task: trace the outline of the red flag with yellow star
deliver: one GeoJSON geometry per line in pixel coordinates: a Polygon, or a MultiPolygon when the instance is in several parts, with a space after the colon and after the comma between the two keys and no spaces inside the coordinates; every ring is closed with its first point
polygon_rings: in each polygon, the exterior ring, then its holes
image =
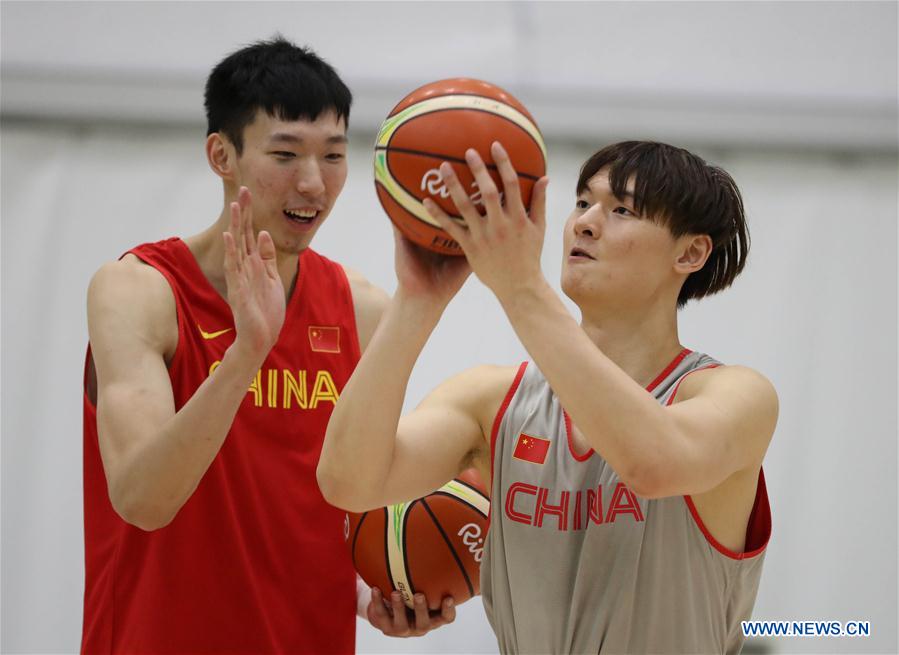
{"type": "Polygon", "coordinates": [[[340,353],[340,330],[339,326],[309,326],[308,330],[308,334],[310,346],[313,352],[340,353]]]}
{"type": "Polygon", "coordinates": [[[547,439],[532,436],[522,433],[519,436],[515,449],[513,453],[513,457],[526,461],[538,464],[544,464],[551,442],[547,439]]]}

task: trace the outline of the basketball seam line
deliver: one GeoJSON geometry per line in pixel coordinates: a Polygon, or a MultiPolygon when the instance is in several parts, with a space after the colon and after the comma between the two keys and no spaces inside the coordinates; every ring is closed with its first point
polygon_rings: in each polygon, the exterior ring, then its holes
{"type": "MultiPolygon", "coordinates": [[[[384,188],[385,192],[399,207],[403,211],[417,221],[435,230],[442,230],[437,226],[435,226],[420,218],[411,212],[396,200],[384,184],[376,180],[375,185],[384,188]]],[[[400,182],[394,178],[395,183],[419,203],[422,202],[400,182]]],[[[448,216],[458,222],[463,222],[464,218],[460,215],[446,213],[448,216]]],[[[393,220],[383,201],[381,201],[382,208],[384,209],[390,219],[393,220]]]]}
{"type": "Polygon", "coordinates": [[[490,499],[489,496],[472,484],[465,481],[460,478],[454,478],[453,481],[470,489],[487,500],[489,503],[490,499]]]}
{"type": "Polygon", "coordinates": [[[521,109],[510,103],[503,100],[475,92],[467,91],[457,91],[459,92],[446,93],[423,98],[410,103],[405,107],[398,109],[403,100],[393,108],[387,118],[391,118],[397,113],[426,100],[449,96],[465,96],[486,98],[507,106],[513,108],[531,121],[536,126],[536,122],[528,110],[525,109],[523,105],[521,109]]]}
{"type": "Polygon", "coordinates": [[[423,499],[413,501],[405,508],[404,515],[402,535],[402,541],[403,565],[406,575],[406,579],[409,584],[409,591],[413,596],[418,591],[412,578],[409,563],[407,544],[408,522],[405,518],[411,511],[416,503],[420,502],[424,503],[423,499]]]}
{"type": "MultiPolygon", "coordinates": [[[[473,510],[486,519],[486,515],[479,509],[470,503],[462,499],[457,496],[438,490],[429,495],[434,496],[441,496],[453,499],[460,502],[464,502],[466,506],[473,510]]],[[[478,490],[473,488],[479,495],[484,496],[478,490]]]]}
{"type": "Polygon", "coordinates": [[[359,532],[361,531],[361,527],[368,515],[367,511],[362,516],[357,525],[353,535],[351,550],[354,568],[358,568],[356,561],[356,546],[358,538],[359,532]]]}
{"type": "Polygon", "coordinates": [[[475,595],[473,586],[466,571],[465,567],[443,528],[426,501],[422,498],[421,502],[441,534],[447,546],[461,571],[471,597],[475,595]]]}
{"type": "MultiPolygon", "coordinates": [[[[375,151],[384,151],[423,156],[467,165],[467,161],[463,158],[456,157],[429,152],[406,148],[393,147],[388,144],[387,146],[376,146],[375,151]]],[[[541,177],[530,174],[516,171],[517,176],[523,178],[536,182],[541,177]]],[[[485,167],[491,170],[497,171],[497,165],[484,162],[485,167]]],[[[408,191],[399,180],[394,176],[397,183],[413,196],[415,195],[408,191]]]]}
{"type": "MultiPolygon", "coordinates": [[[[402,126],[408,124],[425,116],[451,111],[468,111],[488,114],[512,124],[524,132],[531,141],[541,150],[541,154],[546,158],[545,140],[543,145],[535,139],[532,134],[517,122],[504,115],[484,109],[469,107],[447,107],[416,115],[403,121],[402,123],[395,127],[387,142],[388,148],[402,126]]],[[[534,119],[525,114],[521,114],[527,118],[543,140],[542,132],[534,119]]],[[[500,101],[500,103],[518,111],[516,108],[500,101]]],[[[382,148],[385,146],[376,146],[376,148],[382,148]]],[[[381,130],[379,130],[379,138],[381,130]]]]}

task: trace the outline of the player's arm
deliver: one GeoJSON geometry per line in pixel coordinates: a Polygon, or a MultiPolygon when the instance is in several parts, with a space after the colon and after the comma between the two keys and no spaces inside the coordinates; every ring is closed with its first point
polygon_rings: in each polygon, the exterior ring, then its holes
{"type": "Polygon", "coordinates": [[[737,472],[759,466],[774,430],[778,404],[773,387],[761,374],[738,366],[690,375],[684,383],[680,402],[665,408],[596,347],[572,317],[547,282],[539,266],[545,225],[545,177],[535,184],[530,216],[522,204],[517,176],[505,151],[494,143],[492,154],[503,181],[506,202],[504,206],[481,158],[471,150],[466,159],[478,183],[488,215],[485,221],[479,214],[451,168],[445,163],[440,168],[448,189],[468,228],[460,227],[432,202],[425,203],[432,216],[460,243],[475,273],[497,295],[516,333],[591,446],[604,457],[627,485],[645,498],[700,493],[712,489],[737,472]]]}
{"type": "Polygon", "coordinates": [[[771,383],[759,373],[737,365],[694,372],[682,381],[674,405],[662,406],[592,343],[547,285],[540,291],[522,292],[517,299],[504,303],[510,322],[589,444],[607,460],[625,483],[641,496],[649,498],[701,493],[713,489],[738,472],[759,468],[774,431],[778,412],[778,399],[771,383]]]}
{"type": "Polygon", "coordinates": [[[235,413],[258,366],[251,360],[229,350],[215,374],[206,380],[187,404],[177,413],[164,355],[177,340],[177,321],[172,294],[164,278],[155,269],[135,261],[120,261],[103,266],[94,277],[88,291],[88,318],[91,347],[97,378],[97,415],[99,443],[112,505],[124,520],[149,531],[167,525],[193,492],[223,442],[235,413]]]}
{"type": "Polygon", "coordinates": [[[97,418],[99,445],[112,505],[125,521],[149,531],[167,525],[193,492],[222,445],[247,388],[279,332],[283,320],[284,290],[276,271],[274,247],[268,234],[261,233],[257,242],[253,237],[248,193],[244,190],[232,209],[232,225],[225,237],[226,275],[237,334],[219,366],[177,413],[165,359],[174,352],[177,341],[177,319],[173,295],[162,275],[132,257],[104,266],[92,279],[88,293],[88,319],[91,347],[97,378],[97,418]]]}
{"type": "Polygon", "coordinates": [[[480,420],[481,404],[488,395],[492,378],[487,370],[479,368],[462,373],[442,383],[409,414],[400,418],[408,380],[417,357],[436,321],[426,319],[423,313],[398,296],[389,306],[373,338],[341,396],[330,419],[318,469],[319,484],[326,499],[338,507],[358,512],[426,495],[470,465],[477,452],[486,446],[480,420]]]}
{"type": "Polygon", "coordinates": [[[406,500],[430,492],[454,476],[483,440],[478,421],[472,416],[460,382],[452,380],[437,390],[400,429],[400,417],[408,381],[416,360],[448,303],[467,277],[469,270],[464,259],[441,257],[423,251],[397,235],[396,264],[398,288],[331,416],[318,468],[318,480],[323,493],[332,504],[354,511],[363,511],[398,500],[406,500]]]}

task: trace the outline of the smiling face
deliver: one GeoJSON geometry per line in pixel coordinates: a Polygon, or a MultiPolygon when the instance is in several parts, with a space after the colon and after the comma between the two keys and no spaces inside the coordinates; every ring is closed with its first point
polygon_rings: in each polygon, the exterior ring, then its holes
{"type": "Polygon", "coordinates": [[[312,121],[304,119],[287,121],[275,118],[260,110],[253,121],[243,130],[243,148],[239,156],[229,143],[235,163],[229,186],[229,194],[244,185],[251,191],[255,232],[266,230],[271,234],[276,248],[281,254],[295,255],[305,249],[330,212],[345,183],[347,172],[346,154],[347,146],[345,122],[332,111],[326,111],[312,121]]]}
{"type": "Polygon", "coordinates": [[[684,238],[676,239],[662,222],[638,214],[635,208],[633,182],[628,183],[623,197],[616,197],[610,186],[607,169],[602,169],[591,178],[577,198],[575,208],[566,222],[563,238],[563,261],[561,282],[562,290],[584,310],[596,305],[606,308],[638,307],[647,306],[659,300],[669,301],[674,305],[679,288],[686,276],[679,272],[677,263],[684,249],[684,238]]]}

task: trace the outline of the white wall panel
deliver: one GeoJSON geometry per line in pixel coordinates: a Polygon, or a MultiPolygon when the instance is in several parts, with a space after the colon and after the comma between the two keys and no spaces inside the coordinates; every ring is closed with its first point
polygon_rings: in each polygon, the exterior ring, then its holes
{"type": "Polygon", "coordinates": [[[200,92],[207,70],[228,51],[278,32],[317,49],[345,76],[357,95],[356,125],[372,131],[395,100],[422,83],[444,77],[475,76],[511,87],[533,110],[547,134],[557,139],[605,138],[638,132],[663,139],[750,147],[804,147],[895,152],[897,123],[897,6],[895,2],[279,2],[6,2],[2,4],[3,115],[83,120],[136,120],[185,123],[202,120],[200,92]]]}

